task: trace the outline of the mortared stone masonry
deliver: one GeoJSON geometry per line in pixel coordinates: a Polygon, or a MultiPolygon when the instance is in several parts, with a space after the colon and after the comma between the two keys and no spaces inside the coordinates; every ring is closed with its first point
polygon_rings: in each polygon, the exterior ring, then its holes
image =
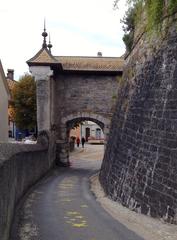
{"type": "Polygon", "coordinates": [[[100,181],[105,191],[112,199],[133,210],[150,216],[160,218],[171,223],[177,223],[177,39],[176,16],[173,15],[172,24],[164,38],[159,36],[150,38],[145,34],[141,37],[131,53],[128,57],[123,77],[122,86],[119,90],[116,111],[113,117],[111,129],[107,146],[100,174],[100,181]]]}

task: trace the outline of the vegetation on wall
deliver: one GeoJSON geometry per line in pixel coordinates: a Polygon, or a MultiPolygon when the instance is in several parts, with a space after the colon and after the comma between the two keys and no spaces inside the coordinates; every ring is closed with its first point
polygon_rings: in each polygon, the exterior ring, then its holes
{"type": "Polygon", "coordinates": [[[123,29],[125,33],[124,32],[123,40],[126,46],[126,50],[129,52],[130,51],[133,44],[134,35],[136,20],[136,8],[134,7],[130,7],[125,14],[124,18],[120,21],[125,25],[123,25],[123,29]]]}
{"type": "MultiPolygon", "coordinates": [[[[154,31],[158,31],[161,29],[161,25],[162,21],[165,16],[170,15],[176,12],[177,10],[177,0],[127,0],[128,8],[128,9],[122,21],[124,25],[123,24],[123,29],[125,33],[123,37],[123,40],[126,46],[127,51],[130,52],[132,48],[134,39],[135,26],[140,22],[144,22],[143,16],[145,16],[146,20],[144,24],[145,30],[149,32],[154,31]]],[[[114,8],[117,8],[119,4],[119,0],[115,0],[114,3],[114,8]]]]}

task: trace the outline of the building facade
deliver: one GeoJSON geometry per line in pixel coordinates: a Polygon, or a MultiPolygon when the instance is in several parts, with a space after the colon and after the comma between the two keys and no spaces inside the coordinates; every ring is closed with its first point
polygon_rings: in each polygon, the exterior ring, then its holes
{"type": "Polygon", "coordinates": [[[77,127],[73,129],[71,129],[70,133],[70,137],[75,137],[75,138],[79,137],[81,139],[83,136],[86,140],[86,142],[92,142],[90,141],[96,140],[104,142],[104,135],[103,131],[100,126],[95,123],[91,121],[84,121],[77,127]]]}
{"type": "MultiPolygon", "coordinates": [[[[9,103],[8,112],[8,123],[9,127],[8,125],[9,130],[8,128],[9,137],[14,138],[16,138],[17,130],[15,123],[14,117],[15,113],[14,114],[14,109],[12,107],[13,99],[12,97],[9,103]]],[[[18,82],[14,80],[14,70],[12,69],[8,69],[7,76],[7,81],[10,92],[11,94],[13,90],[13,89],[18,82]]]]}
{"type": "Polygon", "coordinates": [[[81,124],[81,137],[84,137],[86,140],[88,142],[92,140],[104,140],[104,134],[100,126],[93,122],[89,121],[86,121],[81,124]]]}
{"type": "Polygon", "coordinates": [[[7,142],[8,140],[8,102],[10,98],[10,93],[7,82],[4,72],[3,67],[1,61],[0,62],[0,142],[7,142]]]}

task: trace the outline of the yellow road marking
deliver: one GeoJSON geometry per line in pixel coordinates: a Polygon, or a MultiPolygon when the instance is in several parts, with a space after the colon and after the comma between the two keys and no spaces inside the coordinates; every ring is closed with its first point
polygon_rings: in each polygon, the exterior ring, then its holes
{"type": "Polygon", "coordinates": [[[71,202],[73,200],[69,199],[61,199],[61,202],[71,202]]]}
{"type": "Polygon", "coordinates": [[[81,205],[81,208],[88,208],[88,205],[81,205]]]}
{"type": "Polygon", "coordinates": [[[73,224],[72,225],[72,226],[78,228],[87,227],[89,226],[85,223],[75,223],[73,224]]]}
{"type": "Polygon", "coordinates": [[[82,219],[84,217],[80,215],[79,215],[75,217],[78,219],[82,219]]]}
{"type": "Polygon", "coordinates": [[[65,222],[69,224],[73,227],[77,228],[81,228],[88,227],[87,222],[88,221],[84,220],[84,217],[80,215],[80,213],[76,211],[69,211],[65,213],[69,216],[67,216],[63,217],[68,220],[65,222]]]}
{"type": "Polygon", "coordinates": [[[67,215],[79,215],[79,212],[75,211],[69,211],[68,210],[67,215]]]}

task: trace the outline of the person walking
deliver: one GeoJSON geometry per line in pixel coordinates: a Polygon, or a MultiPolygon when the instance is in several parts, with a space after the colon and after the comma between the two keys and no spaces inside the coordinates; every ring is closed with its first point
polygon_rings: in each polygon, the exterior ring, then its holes
{"type": "Polygon", "coordinates": [[[84,148],[85,140],[85,138],[83,136],[81,140],[82,144],[82,148],[84,148]]]}
{"type": "Polygon", "coordinates": [[[80,139],[81,138],[77,137],[76,142],[77,143],[77,147],[79,147],[80,143],[80,139]]]}

